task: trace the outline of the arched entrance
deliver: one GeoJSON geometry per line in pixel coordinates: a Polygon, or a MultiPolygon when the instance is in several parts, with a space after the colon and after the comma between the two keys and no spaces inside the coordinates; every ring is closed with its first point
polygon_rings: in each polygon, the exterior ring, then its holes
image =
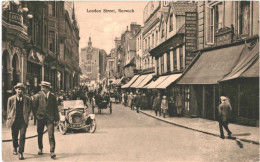
{"type": "Polygon", "coordinates": [[[19,63],[17,54],[14,54],[12,61],[12,87],[18,83],[19,81],[19,76],[18,72],[19,68],[19,63]]]}
{"type": "Polygon", "coordinates": [[[9,67],[10,69],[10,59],[9,54],[7,50],[6,49],[3,53],[2,58],[2,106],[4,111],[6,112],[7,108],[7,101],[8,97],[9,97],[7,92],[10,82],[10,78],[8,72],[9,67]]]}

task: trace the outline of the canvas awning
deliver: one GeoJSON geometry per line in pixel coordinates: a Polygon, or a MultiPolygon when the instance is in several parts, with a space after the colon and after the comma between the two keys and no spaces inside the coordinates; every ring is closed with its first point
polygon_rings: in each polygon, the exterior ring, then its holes
{"type": "Polygon", "coordinates": [[[156,81],[152,82],[146,86],[147,89],[151,89],[155,88],[167,78],[169,76],[163,76],[159,77],[156,81]]]}
{"type": "Polygon", "coordinates": [[[136,88],[144,88],[145,85],[152,79],[154,74],[147,74],[145,78],[136,88]]]}
{"type": "Polygon", "coordinates": [[[245,44],[241,44],[243,45],[238,45],[230,47],[223,48],[210,51],[207,51],[201,54],[201,55],[198,59],[184,74],[177,83],[178,84],[217,84],[219,80],[220,80],[227,74],[231,71],[236,64],[245,46],[245,44]]]}
{"type": "Polygon", "coordinates": [[[182,74],[171,74],[173,75],[169,75],[163,82],[159,84],[156,88],[161,89],[165,89],[171,84],[179,78],[182,74]]]}
{"type": "Polygon", "coordinates": [[[133,88],[137,88],[138,85],[144,80],[147,75],[143,75],[139,76],[139,78],[129,87],[133,88]]]}
{"type": "Polygon", "coordinates": [[[253,48],[250,48],[249,44],[245,47],[237,64],[236,65],[229,74],[224,77],[221,81],[225,81],[241,77],[259,77],[259,43],[257,42],[253,48]]]}
{"type": "Polygon", "coordinates": [[[123,88],[127,88],[131,86],[136,80],[139,76],[140,75],[135,75],[128,83],[120,87],[123,88]]]}

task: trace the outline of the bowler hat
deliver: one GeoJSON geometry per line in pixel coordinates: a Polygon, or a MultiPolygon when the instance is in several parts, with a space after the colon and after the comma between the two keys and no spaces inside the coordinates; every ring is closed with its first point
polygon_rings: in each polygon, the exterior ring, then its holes
{"type": "Polygon", "coordinates": [[[25,89],[25,85],[24,87],[23,83],[17,83],[14,87],[14,89],[18,88],[22,88],[25,89]]]}
{"type": "Polygon", "coordinates": [[[43,86],[50,88],[51,88],[51,83],[46,81],[41,81],[41,84],[38,85],[43,86]]]}

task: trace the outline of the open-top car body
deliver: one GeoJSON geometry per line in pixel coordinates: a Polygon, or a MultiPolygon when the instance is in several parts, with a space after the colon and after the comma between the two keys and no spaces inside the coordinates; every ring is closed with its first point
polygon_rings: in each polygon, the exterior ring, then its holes
{"type": "Polygon", "coordinates": [[[68,129],[77,129],[75,130],[81,129],[85,129],[87,132],[94,133],[96,129],[97,123],[96,125],[95,115],[93,114],[87,114],[86,109],[87,107],[84,105],[83,100],[65,100],[59,111],[60,118],[59,125],[59,129],[62,134],[65,135],[68,129]]]}

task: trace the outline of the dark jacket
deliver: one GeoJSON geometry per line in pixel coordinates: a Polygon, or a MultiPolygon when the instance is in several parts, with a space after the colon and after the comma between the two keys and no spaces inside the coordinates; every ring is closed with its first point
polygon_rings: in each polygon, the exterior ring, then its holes
{"type": "Polygon", "coordinates": [[[160,110],[161,104],[161,99],[158,97],[157,96],[154,100],[153,105],[153,109],[156,110],[160,110]]]}
{"type": "MultiPolygon", "coordinates": [[[[7,127],[11,127],[13,124],[15,120],[16,114],[16,101],[17,95],[14,95],[8,98],[7,109],[7,118],[6,125],[7,127]]],[[[23,114],[24,120],[26,124],[27,126],[29,122],[29,115],[32,107],[32,103],[30,97],[24,95],[22,96],[23,100],[23,114]]]]}
{"type": "Polygon", "coordinates": [[[59,121],[59,116],[57,103],[56,96],[51,93],[50,93],[46,103],[45,99],[45,95],[44,92],[41,91],[33,96],[34,97],[33,104],[34,109],[36,109],[37,115],[37,119],[43,119],[45,117],[50,120],[53,121],[59,121]]]}

